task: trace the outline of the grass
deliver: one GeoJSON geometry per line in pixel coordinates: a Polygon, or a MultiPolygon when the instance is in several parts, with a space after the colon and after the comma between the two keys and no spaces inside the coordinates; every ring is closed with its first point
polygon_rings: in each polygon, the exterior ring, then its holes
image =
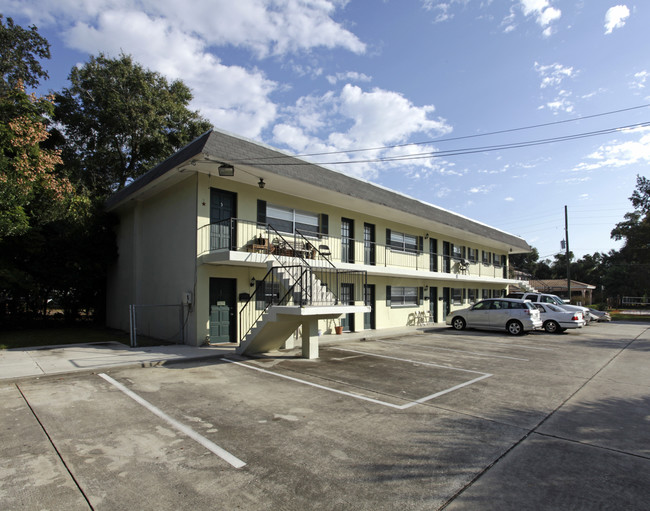
{"type": "Polygon", "coordinates": [[[610,315],[613,321],[627,321],[646,322],[650,322],[650,314],[647,310],[645,314],[633,314],[625,313],[628,311],[622,310],[617,310],[613,311],[610,311],[610,315]]]}
{"type": "MultiPolygon", "coordinates": [[[[69,326],[62,325],[54,321],[50,321],[45,325],[41,325],[30,328],[7,330],[0,331],[0,349],[24,348],[85,343],[110,342],[118,342],[130,347],[130,338],[128,333],[103,327],[84,324],[80,324],[69,326]]],[[[138,346],[151,346],[165,344],[164,342],[146,338],[138,335],[138,346]]]]}

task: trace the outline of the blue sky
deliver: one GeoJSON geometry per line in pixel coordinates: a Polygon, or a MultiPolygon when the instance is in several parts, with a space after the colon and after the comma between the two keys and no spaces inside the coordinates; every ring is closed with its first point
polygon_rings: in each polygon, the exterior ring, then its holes
{"type": "Polygon", "coordinates": [[[339,151],[345,152],[305,158],[376,183],[523,237],[545,258],[559,252],[564,233],[564,205],[568,206],[570,247],[577,256],[620,247],[608,234],[632,207],[628,199],[635,187],[637,175],[650,176],[650,126],[613,130],[650,121],[650,83],[650,2],[618,0],[217,0],[0,0],[0,11],[22,25],[35,24],[52,45],[52,58],[46,65],[51,75],[43,89],[59,90],[66,86],[70,68],[101,52],[116,57],[121,51],[170,79],[182,79],[194,92],[193,106],[219,128],[301,155],[339,151]],[[573,137],[563,142],[528,144],[557,137],[573,137]],[[482,148],[514,144],[525,147],[491,150],[482,148]],[[602,130],[604,134],[574,137],[602,130]]]}

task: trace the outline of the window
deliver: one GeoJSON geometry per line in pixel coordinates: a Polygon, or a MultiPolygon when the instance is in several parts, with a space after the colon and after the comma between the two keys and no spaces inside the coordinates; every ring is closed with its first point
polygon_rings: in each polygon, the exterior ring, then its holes
{"type": "Polygon", "coordinates": [[[387,239],[387,244],[393,249],[401,251],[413,252],[417,252],[418,248],[418,240],[416,236],[402,233],[390,230],[387,239]]]}
{"type": "Polygon", "coordinates": [[[483,264],[490,264],[491,262],[491,253],[486,251],[482,251],[482,260],[483,264]]]}
{"type": "Polygon", "coordinates": [[[418,287],[391,286],[391,290],[390,297],[391,307],[410,306],[414,306],[418,305],[418,287]]]}
{"type": "Polygon", "coordinates": [[[280,232],[293,234],[298,230],[308,233],[319,233],[319,215],[314,213],[306,212],[274,205],[268,204],[266,208],[266,218],[268,224],[280,232]]]}
{"type": "Polygon", "coordinates": [[[498,254],[494,253],[493,254],[493,264],[496,266],[500,266],[500,257],[498,254]]]}
{"type": "Polygon", "coordinates": [[[468,258],[470,262],[477,262],[478,260],[478,249],[470,248],[468,248],[468,258]]]}
{"type": "Polygon", "coordinates": [[[459,305],[463,303],[462,298],[463,290],[460,288],[452,288],[451,293],[452,304],[459,305]]]}
{"type": "Polygon", "coordinates": [[[464,259],[465,253],[465,247],[452,244],[452,258],[457,259],[464,259]]]}
{"type": "Polygon", "coordinates": [[[468,289],[468,299],[469,303],[475,303],[476,299],[477,301],[478,294],[478,290],[476,289],[468,289]]]}

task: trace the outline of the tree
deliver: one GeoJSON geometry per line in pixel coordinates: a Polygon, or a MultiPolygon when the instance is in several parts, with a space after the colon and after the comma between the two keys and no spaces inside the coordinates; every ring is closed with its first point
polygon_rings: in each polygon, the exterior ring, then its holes
{"type": "Polygon", "coordinates": [[[3,16],[0,13],[0,72],[2,76],[2,92],[8,89],[13,89],[21,84],[31,87],[37,87],[40,80],[48,77],[47,73],[40,64],[39,59],[50,59],[50,46],[47,40],[39,34],[35,26],[31,26],[28,30],[16,25],[11,17],[6,18],[6,26],[3,20],[3,16]]]}
{"type": "Polygon", "coordinates": [[[71,86],[58,95],[56,101],[56,120],[62,123],[67,149],[63,152],[66,163],[75,169],[84,185],[95,194],[103,196],[120,189],[212,126],[198,114],[187,109],[192,96],[189,88],[180,81],[169,82],[160,74],[145,69],[123,53],[116,60],[100,54],[81,67],[72,69],[69,78],[71,86]]]}
{"type": "Polygon", "coordinates": [[[650,293],[650,181],[644,177],[637,175],[637,186],[630,199],[636,211],[625,213],[623,222],[618,223],[611,232],[611,237],[616,240],[624,240],[624,244],[616,258],[617,276],[619,280],[616,284],[623,294],[635,296],[644,296],[650,293]]]}
{"type": "Polygon", "coordinates": [[[548,263],[548,260],[539,261],[539,251],[533,246],[531,252],[520,254],[514,254],[510,256],[510,263],[513,269],[521,271],[535,279],[548,279],[551,275],[551,270],[548,263]]]}
{"type": "Polygon", "coordinates": [[[57,170],[57,165],[61,164],[60,151],[41,148],[41,143],[48,138],[44,116],[53,110],[49,99],[28,95],[18,86],[0,97],[0,118],[4,121],[0,125],[0,146],[3,150],[0,154],[0,241],[6,236],[23,233],[30,227],[46,219],[51,220],[65,214],[69,207],[73,202],[73,189],[69,180],[57,170]]]}

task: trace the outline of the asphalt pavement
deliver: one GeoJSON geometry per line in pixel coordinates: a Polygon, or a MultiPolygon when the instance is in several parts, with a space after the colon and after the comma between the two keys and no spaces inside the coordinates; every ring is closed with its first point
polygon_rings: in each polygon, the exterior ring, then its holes
{"type": "Polygon", "coordinates": [[[648,509],[650,494],[650,328],[645,324],[600,324],[559,335],[538,333],[517,337],[495,332],[457,331],[448,328],[406,329],[389,337],[371,338],[364,334],[328,337],[317,360],[300,359],[298,349],[253,359],[235,356],[231,345],[196,348],[181,346],[134,348],[110,343],[0,351],[0,508],[14,510],[135,509],[163,511],[180,509],[303,510],[507,510],[648,509]],[[13,377],[5,375],[14,361],[13,377]]]}

